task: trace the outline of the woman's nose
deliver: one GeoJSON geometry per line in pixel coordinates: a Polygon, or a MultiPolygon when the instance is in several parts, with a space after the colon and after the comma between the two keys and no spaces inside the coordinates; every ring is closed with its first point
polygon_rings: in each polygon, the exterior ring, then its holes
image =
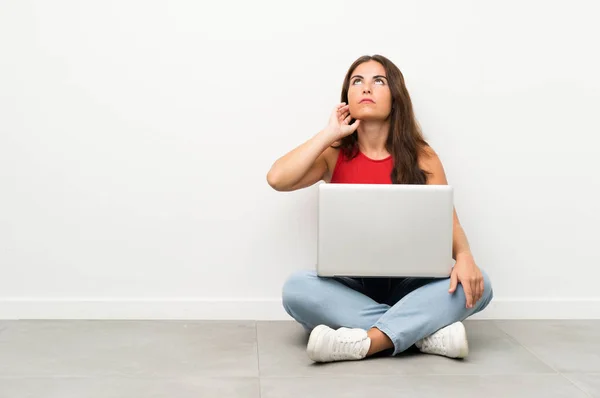
{"type": "Polygon", "coordinates": [[[371,93],[371,91],[370,86],[364,85],[363,88],[363,94],[370,93],[371,93]]]}

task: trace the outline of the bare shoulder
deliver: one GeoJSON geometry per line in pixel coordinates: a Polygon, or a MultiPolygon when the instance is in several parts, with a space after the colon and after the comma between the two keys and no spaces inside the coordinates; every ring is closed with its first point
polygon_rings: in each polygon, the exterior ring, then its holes
{"type": "Polygon", "coordinates": [[[442,162],[435,150],[431,146],[427,146],[422,148],[420,152],[418,157],[419,167],[423,170],[428,173],[428,184],[445,185],[447,184],[447,180],[442,162]]]}
{"type": "Polygon", "coordinates": [[[439,156],[435,150],[430,146],[425,146],[420,149],[418,157],[419,167],[426,169],[433,167],[436,163],[440,162],[439,156]]]}

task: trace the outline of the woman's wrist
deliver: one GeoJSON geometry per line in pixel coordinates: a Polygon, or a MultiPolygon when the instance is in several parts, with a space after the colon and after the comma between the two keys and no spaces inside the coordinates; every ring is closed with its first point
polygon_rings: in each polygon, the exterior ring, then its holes
{"type": "Polygon", "coordinates": [[[473,260],[473,256],[471,252],[468,250],[464,250],[460,252],[457,252],[455,256],[456,261],[468,259],[466,260],[473,260]]]}

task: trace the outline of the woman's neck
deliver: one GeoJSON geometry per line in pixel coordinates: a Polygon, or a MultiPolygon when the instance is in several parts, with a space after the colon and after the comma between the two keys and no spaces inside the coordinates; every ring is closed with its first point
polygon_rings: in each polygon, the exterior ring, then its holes
{"type": "Polygon", "coordinates": [[[361,122],[358,128],[358,145],[361,152],[367,156],[374,159],[382,159],[387,157],[390,155],[386,148],[386,144],[389,132],[389,122],[387,121],[379,122],[381,121],[373,121],[369,122],[361,121],[361,122]]]}

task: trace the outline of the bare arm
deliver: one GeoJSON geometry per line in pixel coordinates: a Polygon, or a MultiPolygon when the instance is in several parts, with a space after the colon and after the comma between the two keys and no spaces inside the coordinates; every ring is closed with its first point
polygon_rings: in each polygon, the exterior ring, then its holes
{"type": "Polygon", "coordinates": [[[275,161],[267,175],[267,180],[270,186],[278,191],[290,191],[306,187],[312,185],[323,178],[328,169],[325,159],[324,152],[332,143],[331,138],[331,134],[324,130],[275,161]]]}
{"type": "MultiPolygon", "coordinates": [[[[456,261],[450,277],[450,284],[449,293],[455,293],[458,283],[462,284],[466,300],[466,308],[472,308],[482,297],[484,290],[484,281],[481,271],[475,262],[465,233],[459,221],[456,213],[456,209],[453,209],[453,257],[456,261]]],[[[428,180],[428,184],[446,185],[447,181],[442,164],[438,156],[432,149],[428,149],[423,157],[422,168],[432,173],[428,180]]]]}
{"type": "Polygon", "coordinates": [[[352,125],[348,124],[351,119],[348,105],[341,103],[336,106],[331,114],[329,122],[326,128],[301,145],[294,149],[275,161],[267,175],[267,180],[270,186],[278,191],[290,191],[309,186],[314,184],[323,178],[328,169],[326,158],[326,151],[333,150],[329,148],[333,143],[354,132],[359,125],[359,121],[355,121],[352,125]]]}
{"type": "MultiPolygon", "coordinates": [[[[428,184],[437,185],[447,185],[448,183],[443,166],[437,154],[431,148],[427,148],[424,152],[421,163],[421,168],[431,173],[428,177],[428,184]]],[[[469,243],[466,235],[461,225],[457,215],[456,208],[453,211],[453,259],[457,260],[461,257],[468,257],[472,259],[472,255],[469,243]]]]}
{"type": "Polygon", "coordinates": [[[454,211],[453,237],[453,259],[457,260],[462,257],[467,257],[471,258],[473,257],[467,237],[460,223],[455,208],[454,211]]]}

